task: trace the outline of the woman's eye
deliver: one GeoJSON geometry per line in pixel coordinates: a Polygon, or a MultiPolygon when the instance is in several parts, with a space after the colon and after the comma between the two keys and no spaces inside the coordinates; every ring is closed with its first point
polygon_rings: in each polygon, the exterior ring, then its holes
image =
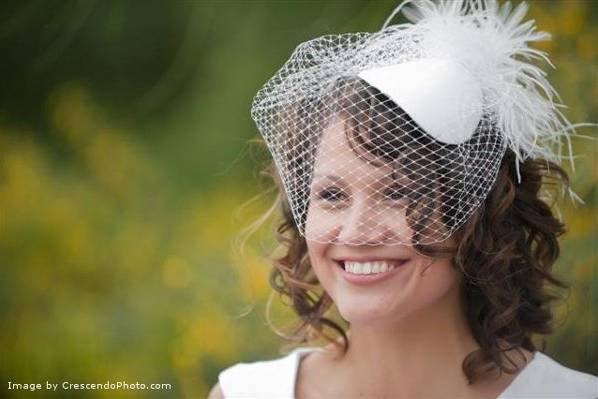
{"type": "Polygon", "coordinates": [[[347,195],[342,189],[334,187],[330,187],[332,188],[328,188],[321,190],[318,194],[318,198],[325,201],[334,202],[345,200],[347,197],[347,195]]]}

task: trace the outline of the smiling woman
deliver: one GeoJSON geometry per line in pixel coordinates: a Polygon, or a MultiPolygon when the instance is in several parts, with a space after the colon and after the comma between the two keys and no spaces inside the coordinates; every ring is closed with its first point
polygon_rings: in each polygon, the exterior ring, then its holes
{"type": "Polygon", "coordinates": [[[543,71],[528,61],[546,56],[527,45],[547,37],[530,22],[521,23],[526,7],[499,6],[491,1],[413,1],[412,8],[398,7],[413,22],[386,27],[376,33],[327,36],[302,43],[279,72],[258,92],[251,112],[275,161],[268,170],[281,194],[278,199],[283,219],[277,231],[283,254],[275,260],[270,281],[274,290],[288,298],[302,323],[293,338],[299,343],[327,339],[328,346],[299,347],[280,359],[236,364],[222,371],[210,397],[287,397],[291,398],[354,397],[448,397],[471,398],[560,397],[593,398],[598,397],[598,377],[567,368],[540,351],[532,338],[553,332],[551,303],[559,297],[546,291],[547,286],[568,287],[550,271],[559,254],[558,239],[565,227],[554,215],[544,196],[552,190],[570,190],[567,173],[559,166],[561,142],[574,127],[558,111],[543,71]],[[327,315],[337,310],[346,328],[327,315]]]}

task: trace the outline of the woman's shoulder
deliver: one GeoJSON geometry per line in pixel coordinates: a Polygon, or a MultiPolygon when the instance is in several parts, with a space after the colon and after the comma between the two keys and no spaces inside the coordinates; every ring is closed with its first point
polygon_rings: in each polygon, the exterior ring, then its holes
{"type": "Polygon", "coordinates": [[[287,354],[276,358],[251,362],[242,362],[234,364],[226,368],[219,373],[218,380],[220,388],[225,398],[233,398],[237,397],[250,398],[274,397],[281,398],[286,397],[290,398],[294,397],[295,375],[300,354],[314,350],[314,348],[304,348],[296,348],[287,354]]]}
{"type": "Polygon", "coordinates": [[[500,397],[500,399],[507,399],[525,397],[532,395],[546,397],[563,398],[561,397],[582,398],[589,398],[593,399],[598,398],[598,377],[593,375],[569,368],[558,362],[546,354],[536,350],[533,360],[524,368],[513,382],[508,388],[500,397]]]}

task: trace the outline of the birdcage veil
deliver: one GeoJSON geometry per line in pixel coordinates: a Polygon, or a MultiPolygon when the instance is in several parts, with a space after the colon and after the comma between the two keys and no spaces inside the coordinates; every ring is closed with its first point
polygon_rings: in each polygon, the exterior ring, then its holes
{"type": "Polygon", "coordinates": [[[557,95],[537,62],[550,62],[544,53],[529,47],[528,43],[549,38],[548,34],[536,31],[533,21],[522,22],[527,9],[523,2],[513,10],[508,2],[500,6],[494,1],[473,0],[439,1],[404,1],[394,12],[403,12],[410,22],[383,27],[379,32],[326,35],[300,44],[279,71],[259,90],[253,101],[251,114],[272,155],[298,229],[308,240],[359,245],[397,244],[422,245],[443,242],[462,226],[485,199],[493,185],[505,151],[510,147],[520,163],[530,156],[558,161],[572,126],[558,110],[557,95]]]}

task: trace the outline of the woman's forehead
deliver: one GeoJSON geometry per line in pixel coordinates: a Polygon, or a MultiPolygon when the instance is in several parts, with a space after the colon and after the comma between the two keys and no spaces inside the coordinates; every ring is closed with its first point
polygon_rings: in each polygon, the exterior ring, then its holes
{"type": "Polygon", "coordinates": [[[368,151],[359,151],[359,149],[353,148],[349,142],[345,120],[337,115],[327,126],[322,133],[321,140],[318,147],[314,168],[314,177],[334,176],[341,177],[349,177],[355,179],[364,179],[379,180],[391,175],[394,169],[388,164],[373,163],[371,158],[365,156],[368,151]]]}

